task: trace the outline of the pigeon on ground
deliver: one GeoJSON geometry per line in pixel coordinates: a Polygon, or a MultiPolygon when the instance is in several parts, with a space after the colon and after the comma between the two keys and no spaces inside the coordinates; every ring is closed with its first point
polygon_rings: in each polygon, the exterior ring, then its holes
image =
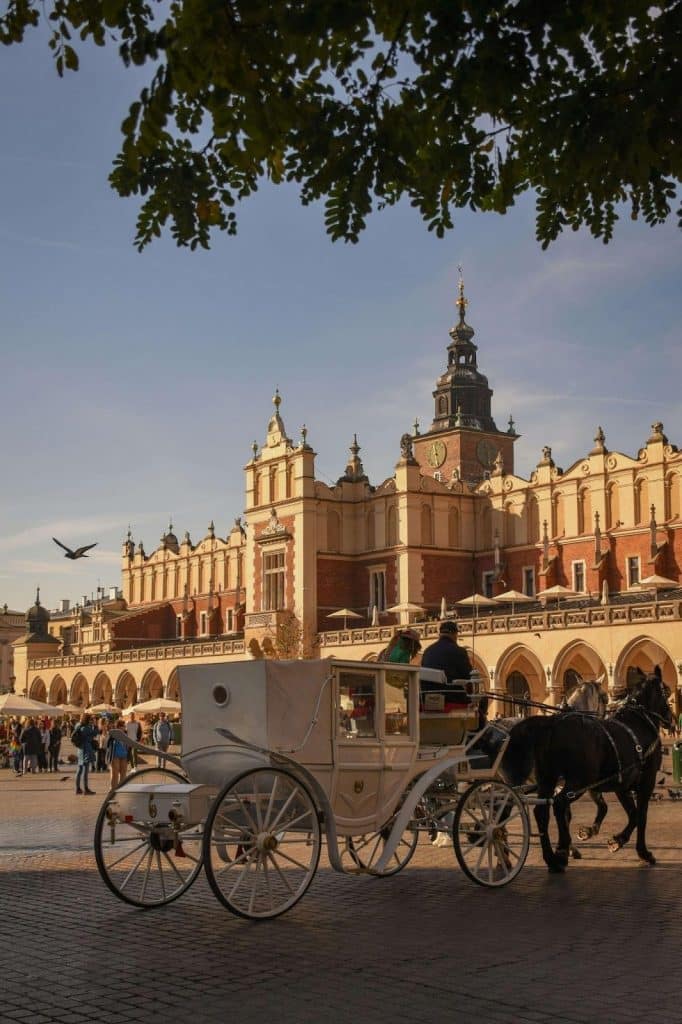
{"type": "Polygon", "coordinates": [[[678,800],[682,798],[682,790],[675,790],[668,787],[668,794],[671,800],[678,800]]]}
{"type": "Polygon", "coordinates": [[[56,544],[64,549],[66,553],[64,557],[74,560],[83,557],[87,557],[89,556],[85,553],[97,545],[97,542],[82,546],[74,550],[70,549],[56,538],[52,538],[56,544]]]}

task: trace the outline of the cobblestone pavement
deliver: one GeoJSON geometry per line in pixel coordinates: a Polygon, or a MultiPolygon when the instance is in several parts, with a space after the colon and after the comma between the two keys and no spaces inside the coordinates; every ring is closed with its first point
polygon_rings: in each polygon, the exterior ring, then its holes
{"type": "MultiPolygon", "coordinates": [[[[682,1010],[676,967],[682,939],[682,802],[665,799],[651,804],[649,840],[659,862],[655,868],[640,867],[632,845],[612,856],[601,837],[582,847],[584,858],[559,877],[546,874],[535,840],[526,867],[509,887],[493,891],[473,886],[457,867],[452,849],[434,849],[423,836],[413,861],[400,875],[383,880],[337,875],[323,861],[308,893],[288,915],[259,925],[234,917],[216,901],[202,876],[184,898],[158,911],[139,911],[118,901],[99,879],[92,852],[93,825],[106,788],[104,775],[90,777],[98,797],[75,797],[72,768],[61,774],[16,778],[8,771],[0,771],[0,912],[5,938],[0,945],[0,1020],[1,1024],[169,1022],[255,1022],[274,1017],[278,1024],[386,1022],[469,1024],[525,1022],[561,1024],[633,1024],[655,1017],[657,1024],[681,1024],[682,1010]]],[[[591,804],[584,800],[575,808],[574,827],[591,817],[591,804]]],[[[614,803],[606,823],[622,823],[622,812],[614,803]]]]}

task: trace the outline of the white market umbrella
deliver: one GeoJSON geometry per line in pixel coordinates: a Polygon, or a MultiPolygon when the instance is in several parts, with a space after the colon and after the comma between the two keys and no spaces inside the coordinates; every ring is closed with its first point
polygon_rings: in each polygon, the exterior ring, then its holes
{"type": "Polygon", "coordinates": [[[461,607],[471,607],[475,610],[482,607],[494,607],[498,604],[496,600],[479,593],[475,593],[454,603],[461,607]]]}
{"type": "Polygon", "coordinates": [[[411,615],[421,615],[425,614],[425,608],[412,602],[402,602],[386,609],[389,613],[399,615],[401,624],[404,622],[409,624],[411,615]]]}
{"type": "Polygon", "coordinates": [[[447,601],[444,595],[441,599],[440,611],[440,615],[441,621],[447,617],[447,601]]]}
{"type": "Polygon", "coordinates": [[[63,703],[58,705],[59,709],[62,714],[82,714],[86,709],[83,707],[73,704],[67,703],[63,703]]]}
{"type": "Polygon", "coordinates": [[[600,603],[603,607],[609,604],[609,587],[608,580],[604,579],[602,586],[601,598],[600,603]]]}
{"type": "Polygon", "coordinates": [[[377,605],[375,604],[372,609],[371,622],[371,626],[379,626],[380,623],[379,618],[379,614],[377,605]]]}
{"type": "Polygon", "coordinates": [[[95,714],[100,713],[120,713],[120,709],[114,705],[104,702],[87,708],[87,712],[95,714]]]}
{"type": "Polygon", "coordinates": [[[570,588],[557,584],[538,593],[537,598],[541,601],[548,599],[557,599],[557,606],[561,598],[569,598],[579,596],[578,593],[570,588]]]}
{"type": "Polygon", "coordinates": [[[535,601],[535,598],[513,589],[496,596],[492,599],[499,603],[511,603],[512,607],[512,614],[514,614],[514,610],[515,604],[527,603],[535,601]]]}
{"type": "Polygon", "coordinates": [[[326,618],[342,618],[344,621],[343,628],[347,629],[347,619],[362,619],[363,616],[348,608],[342,608],[327,615],[326,618]]]}
{"type": "Polygon", "coordinates": [[[136,704],[125,710],[124,714],[132,712],[143,714],[157,713],[161,711],[173,713],[181,712],[181,703],[167,698],[160,697],[158,698],[153,698],[144,702],[136,704]]]}
{"type": "Polygon", "coordinates": [[[63,713],[59,707],[21,695],[13,693],[0,694],[0,715],[34,716],[39,714],[53,716],[58,716],[63,713]]]}
{"type": "Polygon", "coordinates": [[[646,590],[653,590],[655,594],[655,601],[657,601],[658,591],[671,589],[680,587],[680,583],[676,581],[657,574],[654,574],[641,580],[638,584],[634,585],[631,589],[646,590]]]}

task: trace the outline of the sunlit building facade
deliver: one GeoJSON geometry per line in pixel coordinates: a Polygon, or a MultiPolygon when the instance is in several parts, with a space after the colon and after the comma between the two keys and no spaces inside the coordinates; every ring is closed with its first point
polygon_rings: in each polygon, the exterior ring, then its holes
{"type": "Polygon", "coordinates": [[[345,470],[333,486],[318,480],[305,426],[294,441],[285,429],[279,392],[261,445],[255,443],[245,469],[245,508],[230,531],[220,536],[212,523],[198,544],[186,533],[180,542],[170,526],[152,552],[128,535],[123,543],[120,595],[54,618],[45,628],[61,646],[47,655],[29,642],[14,644],[19,687],[32,695],[86,703],[112,699],[120,704],[161,694],[177,695],[177,664],[261,657],[376,657],[399,622],[410,621],[428,643],[442,614],[459,616],[462,637],[489,689],[557,703],[580,677],[603,677],[612,693],[625,686],[633,671],[660,666],[665,680],[677,694],[682,676],[680,491],[682,484],[682,455],[655,422],[635,456],[613,450],[597,425],[592,446],[566,469],[557,466],[547,445],[528,480],[514,473],[514,448],[521,438],[510,415],[502,430],[493,417],[493,391],[480,368],[461,280],[456,319],[433,392],[433,418],[428,428],[397,432],[395,465],[383,482],[370,483],[354,436],[345,470]],[[459,604],[476,592],[493,603],[459,604]],[[510,590],[520,596],[498,602],[510,590]]]}

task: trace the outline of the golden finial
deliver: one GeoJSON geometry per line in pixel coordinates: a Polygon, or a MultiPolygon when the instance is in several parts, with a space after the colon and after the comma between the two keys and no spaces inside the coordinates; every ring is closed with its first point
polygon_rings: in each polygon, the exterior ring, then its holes
{"type": "Polygon", "coordinates": [[[465,312],[468,301],[464,296],[463,269],[461,263],[458,266],[459,277],[458,284],[458,297],[456,301],[456,304],[459,309],[459,315],[460,323],[464,323],[465,312]]]}
{"type": "Polygon", "coordinates": [[[276,388],[275,394],[272,400],[277,412],[279,411],[279,407],[282,400],[278,388],[276,388]]]}

